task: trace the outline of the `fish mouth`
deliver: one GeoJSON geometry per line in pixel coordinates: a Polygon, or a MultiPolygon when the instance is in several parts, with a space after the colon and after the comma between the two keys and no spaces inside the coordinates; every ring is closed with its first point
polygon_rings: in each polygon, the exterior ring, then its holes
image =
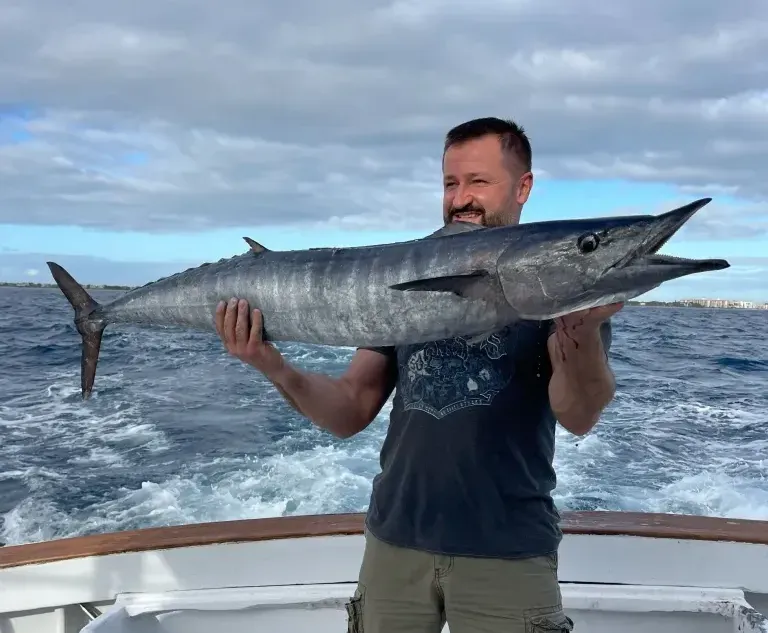
{"type": "Polygon", "coordinates": [[[703,272],[727,269],[731,266],[725,259],[694,259],[654,254],[650,254],[641,257],[633,261],[631,265],[638,265],[658,267],[661,266],[672,266],[678,269],[689,269],[703,272]]]}
{"type": "Polygon", "coordinates": [[[614,264],[613,268],[624,268],[629,266],[658,267],[674,268],[679,271],[703,272],[726,269],[731,265],[724,259],[695,259],[663,255],[657,253],[682,226],[699,210],[710,202],[712,198],[703,198],[656,217],[653,221],[647,234],[639,246],[614,264]]]}

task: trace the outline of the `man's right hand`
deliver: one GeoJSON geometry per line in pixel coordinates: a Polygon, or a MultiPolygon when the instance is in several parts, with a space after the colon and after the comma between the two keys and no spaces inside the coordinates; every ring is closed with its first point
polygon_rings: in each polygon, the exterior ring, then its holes
{"type": "Polygon", "coordinates": [[[285,362],[279,351],[270,343],[263,340],[263,320],[260,310],[254,309],[249,315],[249,306],[247,300],[232,298],[228,303],[220,302],[217,306],[215,316],[215,327],[228,353],[259,370],[269,378],[276,376],[284,366],[285,362]]]}

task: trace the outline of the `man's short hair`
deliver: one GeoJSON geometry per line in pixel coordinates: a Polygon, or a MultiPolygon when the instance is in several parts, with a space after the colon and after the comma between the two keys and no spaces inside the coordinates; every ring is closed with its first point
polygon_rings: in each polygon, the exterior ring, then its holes
{"type": "Polygon", "coordinates": [[[495,117],[485,117],[467,121],[456,126],[446,134],[444,152],[451,146],[492,134],[499,137],[503,150],[512,152],[528,172],[532,170],[532,152],[530,142],[522,126],[509,119],[502,119],[495,117]]]}

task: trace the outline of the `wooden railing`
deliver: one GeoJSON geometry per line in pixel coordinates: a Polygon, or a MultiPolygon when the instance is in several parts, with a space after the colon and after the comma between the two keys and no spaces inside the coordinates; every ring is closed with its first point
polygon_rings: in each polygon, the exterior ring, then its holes
{"type": "MultiPolygon", "coordinates": [[[[364,514],[331,514],[298,516],[205,523],[144,529],[61,539],[43,542],[0,547],[0,569],[88,556],[101,556],[110,554],[261,540],[363,534],[364,514]]],[[[768,521],[760,521],[684,515],[618,512],[564,512],[561,526],[565,534],[598,535],[624,535],[644,537],[737,542],[768,545],[768,521]]]]}

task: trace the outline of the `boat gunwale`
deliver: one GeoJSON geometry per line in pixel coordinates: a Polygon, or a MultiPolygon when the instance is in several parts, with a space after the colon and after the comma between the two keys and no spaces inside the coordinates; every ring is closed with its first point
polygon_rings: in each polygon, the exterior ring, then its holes
{"type": "MultiPolygon", "coordinates": [[[[0,547],[0,570],[28,565],[35,565],[78,558],[212,545],[325,536],[363,535],[365,517],[363,513],[339,514],[305,515],[199,523],[147,528],[64,538],[47,541],[0,547]]],[[[675,514],[603,511],[573,511],[562,513],[561,528],[565,535],[626,536],[768,545],[768,521],[675,514]]]]}

